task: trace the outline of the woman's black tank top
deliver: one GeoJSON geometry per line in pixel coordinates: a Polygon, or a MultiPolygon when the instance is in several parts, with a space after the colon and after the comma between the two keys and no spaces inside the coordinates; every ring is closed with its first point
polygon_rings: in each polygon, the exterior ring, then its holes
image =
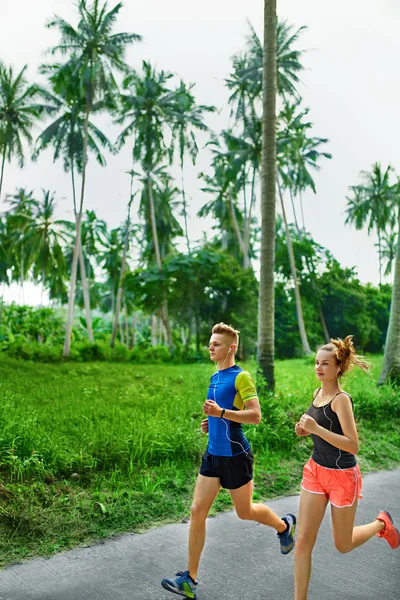
{"type": "MultiPolygon", "coordinates": [[[[311,434],[314,446],[312,457],[315,462],[321,466],[333,469],[344,469],[354,467],[357,463],[355,455],[346,451],[341,450],[327,442],[317,435],[311,434]]],[[[345,392],[338,392],[327,405],[319,407],[315,407],[313,403],[319,390],[318,390],[314,397],[313,401],[307,412],[320,426],[339,435],[344,435],[337,414],[332,410],[331,405],[334,398],[341,393],[345,393],[350,399],[353,407],[353,402],[351,396],[345,392]]]]}

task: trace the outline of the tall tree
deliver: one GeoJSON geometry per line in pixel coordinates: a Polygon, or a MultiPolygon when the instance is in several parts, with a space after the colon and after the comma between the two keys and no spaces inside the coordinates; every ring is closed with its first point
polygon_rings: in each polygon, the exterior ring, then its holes
{"type": "MultiPolygon", "coordinates": [[[[299,36],[306,28],[305,26],[300,27],[297,31],[293,31],[293,26],[288,25],[287,21],[283,20],[276,20],[275,24],[276,30],[276,59],[275,66],[277,70],[277,92],[279,96],[286,99],[290,97],[299,98],[297,87],[300,81],[299,74],[305,69],[301,62],[301,58],[304,52],[293,47],[298,40],[299,36]]],[[[248,38],[247,51],[246,56],[247,60],[241,72],[241,76],[234,82],[237,88],[241,79],[247,81],[250,95],[261,100],[263,95],[263,82],[265,49],[263,44],[252,26],[250,24],[251,32],[248,38]]]]}
{"type": "Polygon", "coordinates": [[[177,145],[181,170],[181,186],[185,234],[188,253],[190,254],[190,245],[188,233],[187,216],[187,205],[184,178],[184,164],[185,154],[189,153],[194,166],[199,151],[196,138],[196,131],[208,131],[208,128],[204,121],[204,117],[206,113],[210,113],[215,111],[215,106],[197,105],[192,91],[194,84],[188,86],[182,80],[174,95],[176,102],[173,114],[171,154],[171,160],[174,154],[173,151],[177,145]]]}
{"type": "MultiPolygon", "coordinates": [[[[65,172],[71,172],[72,193],[75,222],[77,218],[77,210],[75,176],[77,172],[82,174],[85,113],[85,100],[79,92],[79,78],[71,66],[69,74],[65,71],[65,85],[61,86],[57,85],[57,81],[53,82],[53,91],[42,90],[41,93],[49,103],[57,117],[37,138],[33,158],[37,159],[41,152],[52,146],[54,150],[53,162],[62,158],[65,172]]],[[[113,150],[113,146],[103,132],[90,121],[88,121],[88,130],[87,151],[94,153],[97,162],[105,167],[106,161],[101,149],[113,150]]],[[[89,283],[86,276],[85,264],[81,242],[79,248],[79,262],[86,317],[86,327],[89,341],[93,341],[93,334],[91,322],[91,308],[89,283]]],[[[61,65],[43,65],[41,71],[50,76],[51,83],[53,74],[59,71],[61,65]]],[[[102,103],[93,104],[92,113],[101,109],[102,103]]]]}
{"type": "Polygon", "coordinates": [[[363,181],[361,184],[351,187],[353,195],[347,198],[348,202],[346,210],[347,215],[345,223],[354,224],[357,230],[363,229],[366,224],[368,234],[375,230],[378,237],[379,269],[379,280],[382,284],[382,234],[387,228],[392,229],[395,223],[396,213],[393,209],[393,204],[394,200],[397,195],[397,186],[393,186],[390,181],[390,177],[394,172],[390,164],[384,172],[379,163],[375,163],[372,168],[372,172],[362,171],[360,175],[363,181]]]}
{"type": "Polygon", "coordinates": [[[393,208],[397,216],[397,229],[398,233],[394,275],[389,322],[386,339],[384,357],[382,368],[379,380],[380,385],[390,378],[398,384],[400,383],[400,182],[396,187],[396,198],[393,204],[393,208]]]}
{"type": "Polygon", "coordinates": [[[6,158],[10,162],[16,155],[20,168],[24,166],[25,158],[23,146],[23,140],[32,144],[32,130],[36,122],[45,109],[43,104],[36,102],[39,97],[39,86],[29,84],[25,76],[27,65],[15,76],[12,67],[6,68],[0,61],[0,154],[1,158],[0,177],[0,199],[2,190],[6,158]]]}
{"type": "Polygon", "coordinates": [[[65,220],[55,219],[55,193],[51,193],[50,191],[42,190],[43,194],[42,200],[37,202],[32,221],[28,227],[23,239],[29,249],[31,257],[30,261],[33,266],[33,279],[42,283],[42,297],[41,302],[43,305],[43,294],[46,288],[55,286],[55,274],[60,281],[58,286],[62,289],[62,283],[65,279],[67,274],[65,257],[63,251],[63,246],[67,240],[67,233],[65,220]]]}
{"type": "Polygon", "coordinates": [[[104,102],[104,108],[115,108],[115,96],[117,87],[114,72],[126,72],[128,68],[124,60],[126,49],[133,42],[142,39],[138,34],[112,33],[119,12],[123,3],[118,3],[109,11],[107,2],[101,5],[100,0],[94,0],[90,6],[86,0],[78,0],[79,23],[76,28],[58,16],[48,23],[49,28],[57,28],[61,35],[61,43],[52,49],[53,54],[60,53],[69,57],[68,61],[52,77],[57,89],[61,89],[66,85],[72,68],[79,78],[79,88],[85,103],[85,111],[82,158],[82,182],[79,206],[77,210],[75,243],[72,266],[64,354],[68,357],[70,350],[78,257],[81,235],[81,226],[85,189],[89,125],[90,115],[96,102],[100,101],[104,102]]]}
{"type": "MultiPolygon", "coordinates": [[[[167,130],[172,128],[174,120],[174,113],[176,106],[176,99],[173,90],[169,88],[168,83],[173,75],[163,71],[157,72],[148,62],[143,61],[141,74],[133,72],[125,78],[123,85],[127,93],[121,94],[121,112],[116,122],[120,124],[127,124],[119,136],[117,143],[120,147],[133,135],[133,145],[132,154],[134,162],[140,164],[146,176],[146,184],[148,207],[147,213],[152,234],[154,254],[158,270],[162,272],[162,263],[156,217],[153,187],[155,178],[162,163],[167,156],[168,148],[166,141],[167,130]]],[[[165,293],[161,309],[161,316],[167,333],[168,343],[172,348],[172,338],[168,315],[168,307],[165,293]]]]}
{"type": "Polygon", "coordinates": [[[276,180],[276,103],[277,81],[277,59],[276,0],[264,0],[264,38],[263,61],[263,106],[261,198],[261,237],[258,335],[258,358],[260,367],[269,389],[273,391],[275,386],[274,367],[274,254],[275,232],[276,196],[275,184],[276,180]]]}
{"type": "Polygon", "coordinates": [[[119,277],[118,288],[113,319],[113,323],[111,341],[111,347],[114,348],[121,307],[123,291],[123,285],[126,268],[130,237],[131,229],[131,209],[134,196],[132,189],[133,187],[133,180],[136,173],[133,169],[130,172],[130,196],[124,234],[124,244],[121,264],[121,268],[119,277]]]}
{"type": "Polygon", "coordinates": [[[5,201],[11,206],[10,210],[6,212],[6,228],[12,242],[12,251],[14,258],[12,266],[12,279],[19,281],[20,288],[19,295],[19,301],[24,303],[24,282],[32,265],[34,256],[27,244],[25,236],[26,232],[33,223],[35,210],[38,204],[33,195],[33,191],[28,192],[25,188],[19,188],[14,195],[8,194],[5,201]]]}

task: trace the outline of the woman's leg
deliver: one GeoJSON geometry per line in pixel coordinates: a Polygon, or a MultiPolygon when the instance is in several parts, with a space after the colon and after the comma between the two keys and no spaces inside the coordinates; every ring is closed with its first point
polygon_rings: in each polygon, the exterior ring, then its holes
{"type": "Polygon", "coordinates": [[[229,490],[237,514],[240,519],[253,520],[259,523],[272,527],[280,533],[286,530],[286,523],[271,510],[270,508],[263,504],[256,504],[252,502],[253,488],[253,481],[249,481],[248,483],[234,490],[229,490]]]}
{"type": "Polygon", "coordinates": [[[312,558],[312,552],[322,520],[324,516],[328,500],[326,494],[316,494],[308,492],[302,489],[300,496],[300,504],[298,520],[298,530],[296,542],[294,566],[295,588],[295,600],[306,600],[311,572],[312,558]]]}
{"type": "Polygon", "coordinates": [[[195,582],[196,580],[202,550],[204,546],[206,531],[206,520],[212,504],[220,489],[220,480],[216,477],[207,477],[199,474],[196,483],[191,511],[189,535],[189,543],[188,566],[189,574],[195,582]]]}
{"type": "Polygon", "coordinates": [[[342,553],[346,553],[363,544],[384,529],[385,525],[383,521],[377,520],[365,525],[354,527],[354,521],[357,505],[357,499],[352,506],[342,508],[331,506],[333,536],[336,549],[342,553]]]}

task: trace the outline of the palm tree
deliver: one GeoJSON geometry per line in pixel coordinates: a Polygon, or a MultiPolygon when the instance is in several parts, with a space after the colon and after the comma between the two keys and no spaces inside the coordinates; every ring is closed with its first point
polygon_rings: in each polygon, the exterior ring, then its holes
{"type": "Polygon", "coordinates": [[[379,384],[382,384],[389,378],[398,383],[400,382],[400,203],[399,199],[400,191],[400,185],[399,181],[395,187],[396,195],[392,204],[393,212],[397,213],[397,232],[398,230],[393,286],[389,321],[385,346],[384,358],[379,380],[379,384]]]}
{"type": "MultiPolygon", "coordinates": [[[[178,206],[178,202],[176,199],[179,194],[179,189],[175,186],[171,177],[166,171],[161,169],[153,175],[158,175],[157,178],[153,176],[153,185],[154,211],[158,236],[160,257],[162,262],[174,249],[173,240],[177,237],[183,236],[184,233],[179,223],[174,215],[174,211],[178,206]]],[[[148,226],[150,220],[148,199],[147,178],[144,178],[142,182],[143,185],[139,209],[139,213],[144,219],[145,225],[144,236],[144,240],[147,244],[142,251],[142,258],[147,257],[150,263],[154,258],[154,251],[153,238],[148,226]]]]}
{"type": "Polygon", "coordinates": [[[387,228],[393,229],[394,225],[395,213],[393,210],[393,203],[398,192],[398,185],[394,186],[390,184],[390,177],[393,172],[393,168],[389,165],[383,173],[380,163],[375,163],[372,168],[371,172],[363,171],[360,173],[363,183],[359,185],[350,187],[353,193],[353,197],[347,197],[348,202],[346,210],[347,215],[345,223],[354,224],[357,230],[362,229],[367,224],[368,235],[375,229],[378,236],[379,270],[379,280],[382,284],[382,234],[387,228]]]}
{"type": "Polygon", "coordinates": [[[27,245],[30,251],[33,268],[33,279],[42,283],[42,305],[44,290],[48,287],[51,279],[51,286],[55,287],[54,278],[54,273],[56,273],[61,282],[67,277],[66,261],[63,251],[63,244],[66,243],[68,235],[66,228],[66,221],[55,219],[55,193],[43,189],[43,200],[36,203],[36,209],[30,224],[23,238],[27,245]]]}
{"type": "Polygon", "coordinates": [[[109,303],[111,310],[111,314],[115,313],[116,300],[122,263],[121,249],[124,243],[124,233],[121,228],[115,228],[110,231],[107,234],[103,249],[100,253],[99,258],[99,262],[107,275],[106,289],[111,291],[111,302],[109,303]]]}
{"type": "Polygon", "coordinates": [[[71,68],[78,75],[80,84],[79,88],[85,103],[85,111],[82,158],[82,182],[80,200],[76,221],[76,234],[72,267],[64,355],[68,357],[70,350],[73,312],[76,282],[78,252],[80,244],[81,228],[86,176],[88,139],[90,115],[96,103],[102,100],[104,108],[115,108],[116,83],[113,72],[126,72],[127,66],[124,60],[126,49],[130,44],[141,39],[138,34],[118,33],[113,35],[112,31],[123,3],[117,3],[109,12],[107,1],[101,7],[100,0],[94,0],[91,6],[86,0],[78,0],[79,23],[76,28],[58,16],[48,23],[48,27],[58,29],[61,35],[61,43],[52,49],[53,54],[60,53],[69,57],[67,63],[58,69],[52,78],[57,89],[62,89],[67,83],[71,68]]]}
{"type": "Polygon", "coordinates": [[[234,135],[230,132],[222,132],[228,148],[228,154],[234,158],[236,165],[233,165],[232,176],[236,178],[236,173],[242,170],[242,177],[236,182],[242,185],[244,201],[244,217],[243,250],[244,258],[243,265],[246,269],[250,264],[250,242],[251,226],[256,199],[255,190],[256,181],[261,169],[262,145],[262,120],[257,115],[255,110],[253,109],[248,117],[244,120],[242,135],[234,135]],[[250,193],[250,203],[248,208],[247,204],[246,189],[248,180],[251,182],[250,193]]]}
{"type": "Polygon", "coordinates": [[[261,235],[258,337],[258,356],[259,364],[269,390],[273,391],[275,386],[274,369],[274,255],[275,233],[276,193],[275,185],[276,177],[276,104],[277,82],[277,53],[276,0],[264,0],[264,46],[262,59],[263,69],[263,103],[262,136],[261,201],[261,235]]]}
{"type": "MultiPolygon", "coordinates": [[[[300,101],[298,100],[290,104],[286,102],[279,115],[279,124],[277,145],[278,161],[278,177],[277,182],[282,209],[283,221],[285,227],[289,257],[294,287],[298,325],[304,354],[311,354],[303,314],[299,281],[293,252],[291,234],[286,216],[283,190],[289,190],[297,232],[300,240],[302,240],[305,232],[305,228],[301,194],[303,190],[309,187],[316,193],[315,183],[308,169],[311,167],[317,170],[320,168],[317,162],[321,157],[331,158],[330,153],[319,153],[318,146],[329,141],[321,138],[309,137],[308,133],[312,126],[311,122],[305,122],[303,118],[308,115],[309,109],[298,110],[300,101]],[[298,192],[300,197],[303,224],[302,231],[298,224],[294,200],[298,192]]],[[[329,340],[326,324],[321,304],[319,308],[321,323],[325,338],[329,340]]],[[[310,273],[312,285],[315,289],[315,297],[318,298],[312,262],[306,261],[310,273]]]]}
{"type": "Polygon", "coordinates": [[[121,307],[123,291],[123,284],[126,268],[127,257],[129,245],[131,229],[131,209],[134,196],[132,191],[133,185],[133,179],[136,174],[133,168],[130,172],[130,198],[128,204],[128,211],[125,228],[124,237],[124,243],[118,287],[113,322],[111,341],[111,348],[114,348],[121,307]]]}
{"type": "Polygon", "coordinates": [[[236,203],[240,190],[241,178],[237,164],[228,153],[219,152],[214,148],[215,155],[212,164],[214,172],[212,176],[202,172],[199,176],[206,183],[200,190],[214,197],[207,201],[198,212],[198,216],[202,218],[211,215],[218,224],[212,228],[217,229],[219,245],[223,251],[236,254],[239,261],[241,255],[244,261],[247,255],[242,232],[243,228],[243,215],[236,203]]]}
{"type": "Polygon", "coordinates": [[[190,246],[188,234],[187,219],[187,207],[184,180],[184,161],[185,153],[188,152],[194,166],[198,153],[198,147],[195,134],[196,130],[206,132],[208,128],[204,121],[204,114],[216,111],[214,106],[197,105],[192,90],[194,85],[187,86],[182,80],[179,86],[175,93],[176,104],[173,115],[171,154],[171,161],[173,157],[176,144],[178,148],[181,172],[183,211],[185,230],[185,234],[188,252],[190,255],[190,246]]]}
{"type": "Polygon", "coordinates": [[[31,226],[34,219],[34,213],[37,206],[37,202],[33,195],[33,191],[27,192],[25,188],[19,188],[14,195],[6,195],[6,202],[11,206],[10,210],[6,212],[6,227],[13,242],[12,246],[15,259],[13,262],[13,280],[19,280],[20,286],[19,299],[24,304],[24,281],[32,265],[34,255],[31,252],[26,243],[25,234],[26,230],[31,226]]]}
{"type": "MultiPolygon", "coordinates": [[[[287,24],[287,21],[280,21],[276,20],[276,61],[275,65],[277,70],[277,92],[282,98],[299,97],[297,86],[300,82],[299,75],[304,68],[300,61],[304,51],[294,49],[293,45],[297,42],[300,35],[306,28],[304,25],[294,32],[293,27],[287,24]]],[[[239,71],[239,77],[235,77],[228,85],[233,89],[237,89],[243,84],[243,80],[247,82],[247,88],[251,96],[262,99],[263,89],[263,63],[265,50],[262,43],[253,27],[250,25],[251,32],[248,38],[247,51],[246,56],[247,60],[242,71],[239,71]]]]}
{"type": "Polygon", "coordinates": [[[22,169],[25,159],[23,144],[24,140],[30,144],[32,140],[32,129],[46,106],[34,102],[39,96],[39,88],[35,85],[29,85],[25,75],[27,64],[15,77],[12,67],[6,68],[0,61],[0,153],[1,159],[0,182],[0,199],[3,184],[5,160],[12,161],[13,155],[17,157],[19,165],[22,169]]]}
{"type": "MultiPolygon", "coordinates": [[[[386,260],[386,267],[384,273],[385,278],[391,275],[393,269],[393,265],[396,258],[398,232],[393,230],[383,232],[381,240],[381,252],[382,260],[386,260]]],[[[376,243],[375,246],[379,246],[376,243]]]]}
{"type": "MultiPolygon", "coordinates": [[[[158,270],[162,272],[162,260],[159,243],[153,189],[153,181],[160,166],[167,154],[168,150],[166,142],[166,127],[172,127],[174,120],[174,113],[176,106],[175,94],[167,85],[173,74],[162,71],[156,72],[147,61],[143,61],[142,65],[143,75],[133,72],[124,79],[123,87],[129,92],[121,95],[121,111],[115,122],[122,124],[128,122],[118,138],[117,143],[120,148],[132,134],[134,134],[132,154],[134,162],[141,165],[147,180],[148,221],[151,227],[154,253],[158,270]]],[[[168,337],[168,343],[172,348],[172,339],[168,316],[168,308],[165,293],[161,313],[162,318],[168,337]]]]}
{"type": "Polygon", "coordinates": [[[303,119],[309,114],[309,108],[299,109],[301,100],[299,99],[291,103],[285,102],[278,119],[279,126],[278,135],[278,158],[280,174],[283,186],[289,190],[296,226],[300,237],[302,233],[298,223],[294,201],[294,197],[299,194],[302,219],[302,229],[305,230],[305,224],[302,197],[302,193],[309,188],[316,194],[315,183],[309,169],[320,170],[319,161],[323,158],[332,159],[332,154],[319,151],[320,146],[327,143],[328,139],[308,135],[314,125],[310,122],[303,119]]]}
{"type": "MultiPolygon", "coordinates": [[[[75,220],[77,219],[76,189],[75,182],[75,172],[82,173],[83,161],[84,128],[85,116],[85,101],[79,93],[79,80],[76,74],[71,70],[66,80],[66,85],[57,90],[57,85],[53,85],[52,93],[42,89],[41,93],[52,106],[52,112],[58,114],[57,118],[38,136],[33,157],[35,161],[42,152],[50,146],[54,148],[53,162],[61,158],[64,164],[64,170],[71,173],[73,203],[75,220]]],[[[97,161],[101,166],[106,166],[106,160],[100,148],[105,148],[112,152],[113,148],[111,143],[102,131],[101,131],[89,120],[88,127],[88,134],[87,149],[94,153],[97,161]]],[[[79,262],[86,317],[86,327],[89,341],[94,341],[91,323],[90,289],[86,276],[82,245],[79,244],[79,262]]],[[[42,66],[42,73],[51,75],[58,72],[60,65],[42,66]]],[[[93,106],[92,113],[101,108],[101,102],[93,106]]]]}

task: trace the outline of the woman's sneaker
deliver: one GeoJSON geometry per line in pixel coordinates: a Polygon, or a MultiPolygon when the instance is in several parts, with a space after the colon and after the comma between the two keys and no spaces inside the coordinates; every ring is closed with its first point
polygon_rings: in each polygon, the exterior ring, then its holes
{"type": "Polygon", "coordinates": [[[189,575],[189,571],[182,572],[180,571],[176,573],[176,579],[162,579],[161,585],[167,590],[187,598],[196,599],[196,594],[198,583],[193,581],[189,575]]]}
{"type": "Polygon", "coordinates": [[[385,527],[382,531],[377,534],[378,537],[382,537],[386,539],[390,546],[394,549],[399,547],[400,543],[400,533],[394,525],[391,515],[386,511],[382,511],[378,514],[377,519],[383,521],[385,525],[385,527]]]}
{"type": "Polygon", "coordinates": [[[282,517],[282,520],[288,525],[286,530],[281,533],[277,532],[277,535],[280,541],[280,547],[281,553],[285,555],[289,553],[293,549],[294,545],[294,539],[296,524],[296,518],[293,514],[289,513],[282,517]]]}

